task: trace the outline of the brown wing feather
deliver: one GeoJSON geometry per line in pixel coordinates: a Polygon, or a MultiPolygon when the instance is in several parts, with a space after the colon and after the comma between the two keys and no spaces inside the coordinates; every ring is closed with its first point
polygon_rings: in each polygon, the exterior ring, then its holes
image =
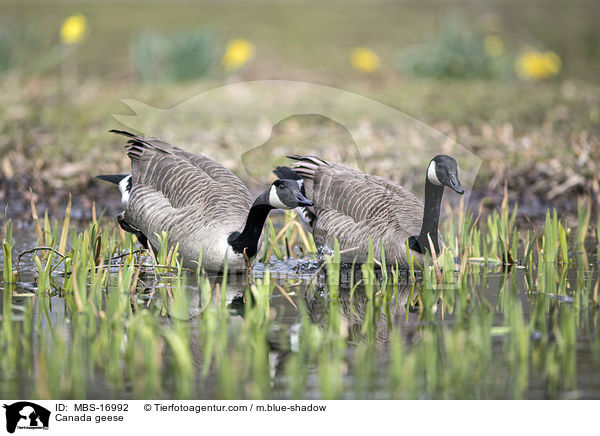
{"type": "Polygon", "coordinates": [[[423,205],[411,192],[387,179],[362,173],[342,165],[325,161],[312,156],[295,156],[289,156],[298,161],[294,169],[304,180],[307,196],[316,204],[313,208],[316,218],[313,228],[313,235],[317,244],[332,247],[335,238],[339,241],[341,250],[349,250],[341,257],[346,261],[354,260],[361,262],[366,260],[370,240],[374,242],[376,258],[379,258],[379,248],[382,243],[388,260],[395,258],[401,263],[406,262],[405,242],[408,237],[419,233],[422,221],[423,205]]]}
{"type": "Polygon", "coordinates": [[[241,211],[242,215],[246,214],[251,204],[250,194],[246,187],[236,175],[216,162],[202,155],[190,153],[157,138],[148,138],[134,135],[128,132],[117,131],[131,138],[126,146],[132,165],[132,191],[138,185],[144,185],[162,193],[174,208],[181,208],[191,205],[197,205],[204,209],[211,208],[213,214],[223,211],[241,211]]]}
{"type": "Polygon", "coordinates": [[[128,223],[139,229],[155,247],[158,241],[156,234],[166,231],[169,235],[170,242],[181,242],[180,252],[192,260],[196,260],[197,246],[207,237],[225,229],[238,230],[242,227],[251,204],[250,193],[244,184],[231,172],[214,161],[204,156],[187,152],[155,138],[149,138],[118,132],[130,138],[126,147],[132,163],[132,186],[125,218],[128,223]]]}

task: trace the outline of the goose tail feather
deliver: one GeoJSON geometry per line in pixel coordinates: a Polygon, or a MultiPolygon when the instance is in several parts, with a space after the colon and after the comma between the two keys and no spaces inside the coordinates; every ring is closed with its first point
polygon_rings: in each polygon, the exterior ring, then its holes
{"type": "Polygon", "coordinates": [[[138,136],[130,132],[124,130],[112,129],[108,131],[109,132],[132,138],[138,136]]]}
{"type": "Polygon", "coordinates": [[[96,176],[97,178],[114,184],[119,185],[122,180],[125,179],[131,175],[128,174],[112,174],[108,175],[98,175],[96,176]]]}
{"type": "Polygon", "coordinates": [[[316,156],[291,154],[286,157],[298,161],[292,170],[305,179],[313,179],[316,171],[319,167],[326,166],[331,166],[328,162],[317,157],[316,156]]]}
{"type": "Polygon", "coordinates": [[[165,143],[154,138],[148,138],[122,130],[112,129],[110,132],[130,138],[125,146],[128,155],[132,162],[133,163],[139,163],[143,152],[147,149],[152,149],[164,153],[169,153],[165,143]]]}

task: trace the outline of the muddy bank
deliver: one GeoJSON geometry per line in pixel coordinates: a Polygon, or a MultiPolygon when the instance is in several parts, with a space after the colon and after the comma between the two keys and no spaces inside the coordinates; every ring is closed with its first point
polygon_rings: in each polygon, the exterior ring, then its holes
{"type": "MultiPolygon", "coordinates": [[[[69,194],[73,197],[71,216],[74,220],[86,221],[92,218],[94,203],[97,215],[115,216],[122,208],[120,201],[120,194],[116,186],[99,180],[88,174],[81,173],[68,180],[49,180],[37,178],[33,175],[16,175],[10,178],[0,178],[0,201],[4,214],[8,218],[26,223],[31,220],[31,199],[35,202],[38,212],[42,217],[46,210],[51,218],[63,218],[69,194]]],[[[560,183],[549,174],[533,169],[512,175],[506,185],[511,205],[518,204],[518,216],[524,221],[539,222],[544,219],[547,209],[556,209],[561,217],[576,220],[578,197],[589,196],[592,201],[593,217],[597,216],[600,203],[600,190],[598,190],[598,181],[581,178],[566,180],[560,183]]],[[[503,198],[505,181],[496,179],[488,180],[477,179],[470,197],[469,208],[476,214],[481,206],[484,215],[501,206],[503,198]]],[[[257,195],[260,191],[260,186],[251,186],[251,192],[257,195]]]]}

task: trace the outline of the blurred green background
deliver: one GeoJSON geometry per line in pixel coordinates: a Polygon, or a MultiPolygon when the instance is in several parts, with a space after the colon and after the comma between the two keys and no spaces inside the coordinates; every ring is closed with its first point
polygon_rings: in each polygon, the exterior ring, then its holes
{"type": "MultiPolygon", "coordinates": [[[[118,139],[106,134],[107,129],[121,127],[110,114],[129,112],[119,101],[130,97],[160,108],[168,108],[199,92],[232,82],[262,79],[289,79],[329,85],[380,100],[430,125],[460,142],[484,160],[473,199],[486,198],[492,207],[500,201],[505,180],[512,200],[531,207],[524,211],[533,215],[554,204],[565,213],[571,211],[577,195],[589,194],[599,204],[600,120],[600,3],[596,1],[423,1],[327,2],[300,1],[152,2],[90,2],[18,1],[2,3],[0,21],[0,159],[1,203],[28,199],[30,185],[35,199],[50,207],[63,203],[66,190],[82,193],[76,201],[83,210],[105,192],[91,180],[95,173],[125,171],[128,165],[118,139]]],[[[211,156],[211,147],[223,147],[225,139],[206,144],[206,153],[211,156]]],[[[240,173],[241,161],[233,158],[228,167],[240,173]]],[[[8,213],[19,214],[20,208],[15,204],[8,213]]],[[[227,143],[233,154],[244,152],[227,143]]]]}

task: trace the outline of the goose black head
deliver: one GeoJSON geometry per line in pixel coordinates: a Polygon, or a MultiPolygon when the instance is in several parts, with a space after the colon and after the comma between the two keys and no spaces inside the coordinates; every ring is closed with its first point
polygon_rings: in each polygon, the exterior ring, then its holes
{"type": "Polygon", "coordinates": [[[293,209],[299,206],[313,206],[312,202],[305,198],[301,191],[301,186],[297,180],[281,179],[277,179],[272,185],[268,192],[268,202],[272,207],[280,209],[293,209]]]}
{"type": "Polygon", "coordinates": [[[431,183],[438,186],[446,186],[452,189],[459,194],[463,194],[464,190],[459,181],[457,164],[454,158],[446,155],[438,155],[432,159],[427,170],[427,180],[431,183]]]}

